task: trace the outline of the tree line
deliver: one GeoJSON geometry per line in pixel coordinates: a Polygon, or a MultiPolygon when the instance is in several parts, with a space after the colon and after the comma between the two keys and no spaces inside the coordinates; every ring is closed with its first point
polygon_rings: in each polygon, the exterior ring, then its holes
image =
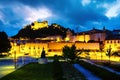
{"type": "Polygon", "coordinates": [[[0,32],[0,54],[1,56],[3,52],[9,52],[11,48],[11,45],[7,35],[4,31],[2,32],[0,32]]]}
{"type": "Polygon", "coordinates": [[[54,24],[49,25],[48,27],[40,28],[36,30],[34,30],[31,28],[32,24],[30,25],[28,25],[24,28],[19,31],[17,35],[16,33],[15,37],[14,35],[13,38],[21,38],[19,37],[32,39],[39,38],[43,38],[49,36],[54,36],[58,35],[63,37],[61,38],[65,38],[66,37],[66,33],[68,29],[74,34],[75,34],[74,31],[68,28],[65,28],[60,25],[54,23],[54,24]],[[56,25],[57,25],[57,27],[53,26],[56,25]]]}

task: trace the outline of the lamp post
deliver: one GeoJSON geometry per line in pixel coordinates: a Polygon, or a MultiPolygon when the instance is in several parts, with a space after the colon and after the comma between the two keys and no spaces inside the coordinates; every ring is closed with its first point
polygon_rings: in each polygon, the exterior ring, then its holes
{"type": "Polygon", "coordinates": [[[101,56],[101,61],[102,63],[102,59],[103,55],[102,54],[103,50],[104,49],[100,48],[101,56]]]}
{"type": "Polygon", "coordinates": [[[17,67],[17,60],[16,55],[16,51],[14,51],[14,64],[15,70],[17,67]]]}
{"type": "Polygon", "coordinates": [[[13,44],[14,48],[14,55],[13,59],[14,63],[14,67],[16,70],[17,66],[17,62],[16,51],[15,46],[16,48],[16,42],[13,44]]]}
{"type": "Polygon", "coordinates": [[[22,46],[23,53],[22,60],[22,65],[26,64],[25,63],[25,55],[24,57],[25,53],[25,40],[22,44],[23,48],[22,46]]]}
{"type": "Polygon", "coordinates": [[[23,51],[22,61],[22,65],[24,65],[25,64],[24,59],[24,53],[23,51]]]}

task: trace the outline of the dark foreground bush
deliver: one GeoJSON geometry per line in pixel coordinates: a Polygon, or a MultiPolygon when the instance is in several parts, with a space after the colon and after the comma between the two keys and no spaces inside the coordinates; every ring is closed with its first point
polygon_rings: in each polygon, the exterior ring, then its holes
{"type": "Polygon", "coordinates": [[[118,75],[112,72],[108,72],[110,71],[104,69],[91,64],[83,61],[80,61],[79,64],[81,65],[92,72],[94,74],[101,78],[103,80],[120,80],[120,75],[118,75]]]}
{"type": "Polygon", "coordinates": [[[54,80],[66,80],[64,79],[63,78],[63,73],[62,68],[60,63],[56,58],[53,63],[53,74],[54,72],[53,76],[54,80]]]}

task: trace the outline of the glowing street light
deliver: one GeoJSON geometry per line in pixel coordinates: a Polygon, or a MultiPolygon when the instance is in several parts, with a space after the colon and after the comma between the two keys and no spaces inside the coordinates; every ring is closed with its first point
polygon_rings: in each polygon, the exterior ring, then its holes
{"type": "Polygon", "coordinates": [[[17,67],[17,62],[16,51],[15,49],[16,43],[14,43],[14,58],[13,62],[14,60],[14,66],[16,70],[17,67]]]}

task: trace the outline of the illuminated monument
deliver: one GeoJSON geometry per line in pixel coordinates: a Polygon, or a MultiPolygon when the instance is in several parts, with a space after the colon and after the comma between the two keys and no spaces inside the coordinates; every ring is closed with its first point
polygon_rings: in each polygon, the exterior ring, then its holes
{"type": "Polygon", "coordinates": [[[36,30],[46,27],[48,27],[48,22],[46,21],[40,22],[36,21],[32,24],[31,28],[34,30],[36,30]]]}

